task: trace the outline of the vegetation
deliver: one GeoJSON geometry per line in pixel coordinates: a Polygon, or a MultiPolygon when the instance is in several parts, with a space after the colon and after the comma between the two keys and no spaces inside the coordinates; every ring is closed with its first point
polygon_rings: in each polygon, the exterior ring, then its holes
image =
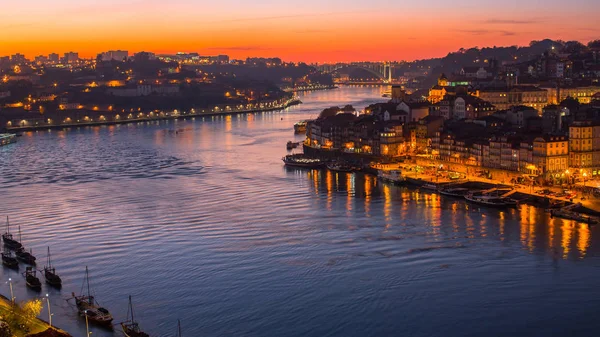
{"type": "Polygon", "coordinates": [[[45,323],[35,318],[40,314],[43,307],[43,302],[37,298],[29,301],[22,302],[17,305],[13,305],[7,301],[2,301],[0,307],[0,315],[7,326],[5,327],[0,323],[0,337],[3,337],[2,333],[6,331],[13,333],[8,336],[24,337],[31,333],[37,333],[42,332],[48,329],[48,327],[45,323]]]}

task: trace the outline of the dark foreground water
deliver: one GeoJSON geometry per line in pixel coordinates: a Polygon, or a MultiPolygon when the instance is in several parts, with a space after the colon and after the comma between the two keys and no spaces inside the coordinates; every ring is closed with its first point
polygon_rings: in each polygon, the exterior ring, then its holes
{"type": "MultiPolygon", "coordinates": [[[[97,299],[114,313],[116,323],[126,318],[128,295],[132,294],[141,325],[154,336],[174,336],[177,319],[181,319],[184,336],[597,336],[600,307],[600,230],[560,219],[552,219],[542,210],[526,206],[517,210],[503,211],[473,207],[458,199],[447,198],[414,189],[391,187],[363,175],[285,169],[281,163],[286,141],[293,139],[292,124],[298,120],[316,116],[322,108],[349,103],[361,107],[380,100],[380,88],[354,88],[303,94],[305,104],[279,112],[187,120],[27,133],[16,144],[0,148],[0,216],[9,215],[15,231],[20,224],[25,244],[33,249],[43,267],[46,246],[50,245],[64,282],[62,292],[45,288],[40,295],[50,294],[55,323],[78,337],[85,335],[85,325],[67,299],[71,292],[80,292],[85,266],[89,266],[97,299]]],[[[0,267],[0,293],[9,296],[8,278],[12,276],[17,300],[34,297],[20,274],[0,267]]],[[[93,336],[120,336],[94,327],[93,336]]]]}

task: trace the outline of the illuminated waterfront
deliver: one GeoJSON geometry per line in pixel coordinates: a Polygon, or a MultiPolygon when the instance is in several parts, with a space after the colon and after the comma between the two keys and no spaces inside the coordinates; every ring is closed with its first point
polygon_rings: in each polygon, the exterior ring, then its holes
{"type": "MultiPolygon", "coordinates": [[[[552,219],[542,210],[528,206],[506,211],[474,207],[462,201],[412,189],[392,187],[364,175],[285,169],[281,161],[287,140],[301,141],[303,137],[293,135],[292,125],[299,120],[315,117],[322,108],[350,103],[359,108],[381,100],[382,87],[344,87],[336,90],[299,94],[304,104],[285,111],[181,120],[27,133],[17,143],[0,148],[2,214],[10,215],[12,224],[22,226],[25,245],[32,247],[42,266],[46,245],[51,244],[54,262],[65,283],[62,292],[50,290],[55,316],[52,322],[77,336],[85,334],[85,326],[64,298],[80,290],[85,265],[89,266],[97,299],[114,313],[116,322],[125,319],[128,294],[132,294],[140,322],[153,335],[172,335],[179,317],[186,336],[372,336],[395,335],[420,336],[512,336],[593,334],[599,326],[593,315],[600,307],[595,279],[600,275],[599,230],[562,219],[552,219]]],[[[12,277],[18,301],[33,295],[17,272],[1,269],[2,282],[12,277]]],[[[96,328],[93,336],[113,336],[96,328]]],[[[1,291],[6,296],[9,291],[7,284],[1,291]]]]}

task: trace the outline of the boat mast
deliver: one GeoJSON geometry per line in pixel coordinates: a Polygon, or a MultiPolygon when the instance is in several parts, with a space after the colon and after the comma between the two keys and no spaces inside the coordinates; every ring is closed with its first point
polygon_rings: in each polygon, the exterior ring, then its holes
{"type": "Polygon", "coordinates": [[[21,233],[20,225],[18,226],[19,230],[19,242],[22,242],[22,238],[21,233]]]}
{"type": "Polygon", "coordinates": [[[10,234],[9,229],[9,218],[7,215],[6,229],[6,233],[9,234],[10,234]]]}
{"type": "Polygon", "coordinates": [[[131,313],[131,322],[134,323],[135,323],[134,317],[134,313],[132,303],[131,295],[129,295],[129,309],[131,313]]]}
{"type": "Polygon", "coordinates": [[[182,337],[181,330],[180,321],[178,318],[178,335],[176,336],[181,337],[182,337]]]}
{"type": "Polygon", "coordinates": [[[90,305],[93,305],[93,303],[91,295],[89,279],[89,273],[87,265],[86,268],[86,278],[87,288],[88,300],[90,305]]]}
{"type": "Polygon", "coordinates": [[[51,269],[51,264],[50,249],[48,245],[47,250],[48,251],[47,258],[47,268],[50,269],[51,269]]]}

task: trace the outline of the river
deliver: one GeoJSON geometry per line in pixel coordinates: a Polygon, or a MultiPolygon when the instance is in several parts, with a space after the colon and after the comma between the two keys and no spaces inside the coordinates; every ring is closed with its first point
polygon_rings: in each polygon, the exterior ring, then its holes
{"type": "MultiPolygon", "coordinates": [[[[380,87],[343,87],[337,90],[300,93],[303,104],[274,112],[32,132],[25,133],[17,143],[0,148],[0,216],[9,215],[14,233],[20,224],[24,243],[38,258],[38,269],[44,267],[46,246],[51,246],[55,266],[65,282],[60,292],[45,286],[41,294],[28,290],[20,273],[0,267],[0,293],[10,297],[8,278],[12,278],[17,301],[49,293],[55,324],[77,336],[85,336],[85,324],[67,298],[80,292],[86,265],[90,270],[92,288],[99,302],[113,313],[116,323],[126,319],[128,295],[132,295],[139,324],[153,336],[174,336],[178,318],[185,336],[497,336],[595,335],[600,324],[594,314],[600,311],[600,288],[596,284],[600,274],[600,229],[555,218],[531,206],[506,211],[474,207],[459,199],[448,198],[416,189],[392,187],[365,175],[286,169],[281,162],[287,140],[303,138],[293,134],[293,122],[315,116],[325,107],[350,104],[360,108],[382,100],[380,87]]],[[[93,336],[120,336],[120,332],[111,332],[93,327],[93,336]]]]}

